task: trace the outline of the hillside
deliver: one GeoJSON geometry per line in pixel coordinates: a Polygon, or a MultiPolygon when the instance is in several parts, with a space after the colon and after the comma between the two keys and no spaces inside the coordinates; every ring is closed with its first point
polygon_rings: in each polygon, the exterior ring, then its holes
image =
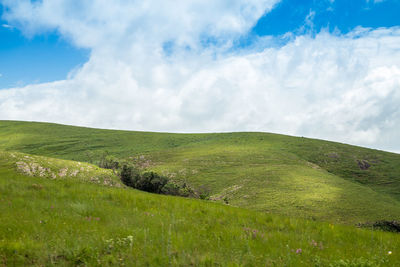
{"type": "Polygon", "coordinates": [[[51,265],[72,266],[80,265],[91,266],[276,266],[393,266],[400,261],[400,241],[398,234],[358,229],[351,226],[344,226],[273,215],[206,201],[151,194],[123,187],[94,182],[89,177],[107,177],[112,179],[112,174],[88,164],[67,161],[3,151],[0,155],[0,213],[8,216],[0,216],[0,266],[47,266],[51,265]],[[22,160],[29,161],[29,166],[40,166],[55,174],[55,178],[51,175],[40,176],[40,171],[30,177],[15,165],[22,160]]]}
{"type": "Polygon", "coordinates": [[[129,158],[137,163],[177,180],[182,180],[196,187],[205,187],[211,191],[212,199],[236,206],[283,215],[304,217],[311,219],[352,224],[367,221],[400,219],[400,155],[396,154],[325,141],[263,133],[180,134],[156,133],[105,130],[41,123],[0,121],[0,149],[8,151],[16,151],[62,159],[95,162],[105,151],[120,158],[129,158]]]}

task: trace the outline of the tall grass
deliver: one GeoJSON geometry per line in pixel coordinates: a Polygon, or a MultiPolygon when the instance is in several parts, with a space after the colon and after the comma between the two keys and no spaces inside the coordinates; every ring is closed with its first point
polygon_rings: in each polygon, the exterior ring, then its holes
{"type": "Polygon", "coordinates": [[[71,179],[59,179],[53,180],[40,177],[27,177],[17,173],[11,163],[3,158],[0,163],[0,265],[9,266],[45,266],[55,264],[63,266],[83,265],[92,266],[291,266],[395,266],[400,260],[400,239],[396,234],[363,230],[348,226],[343,226],[272,215],[205,201],[150,194],[131,189],[107,187],[71,179]]]}

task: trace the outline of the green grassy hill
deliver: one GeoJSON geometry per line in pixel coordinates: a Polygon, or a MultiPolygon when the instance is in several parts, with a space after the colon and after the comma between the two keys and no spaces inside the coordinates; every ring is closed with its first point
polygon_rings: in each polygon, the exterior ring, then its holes
{"type": "Polygon", "coordinates": [[[400,219],[400,155],[386,152],[319,140],[264,133],[179,134],[137,132],[94,129],[44,123],[0,121],[0,150],[9,151],[17,151],[31,154],[78,161],[95,162],[105,151],[120,158],[125,158],[177,180],[185,181],[195,187],[207,187],[216,201],[227,201],[230,205],[289,216],[298,216],[311,219],[352,224],[367,221],[400,219]]]}
{"type": "Polygon", "coordinates": [[[400,260],[400,240],[398,234],[358,229],[352,226],[337,225],[269,214],[207,201],[151,194],[127,188],[119,184],[113,173],[89,164],[12,152],[0,152],[0,266],[47,266],[51,265],[68,266],[271,266],[395,266],[400,260]]]}

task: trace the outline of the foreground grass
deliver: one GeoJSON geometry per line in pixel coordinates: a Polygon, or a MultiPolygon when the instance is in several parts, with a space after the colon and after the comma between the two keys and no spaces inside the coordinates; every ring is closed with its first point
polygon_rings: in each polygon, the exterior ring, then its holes
{"type": "Polygon", "coordinates": [[[251,211],[210,202],[166,196],[155,195],[124,188],[107,187],[72,179],[48,179],[41,177],[27,177],[16,172],[14,164],[3,157],[0,161],[0,230],[0,265],[8,266],[21,265],[29,266],[33,265],[42,266],[54,264],[65,265],[116,266],[120,265],[171,266],[310,266],[395,266],[400,260],[400,238],[395,234],[363,230],[347,226],[342,226],[277,216],[251,211]]]}

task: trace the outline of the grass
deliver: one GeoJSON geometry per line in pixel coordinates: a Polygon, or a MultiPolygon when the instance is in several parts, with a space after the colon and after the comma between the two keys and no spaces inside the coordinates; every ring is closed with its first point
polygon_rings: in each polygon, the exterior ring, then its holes
{"type": "Polygon", "coordinates": [[[222,200],[227,199],[230,204],[255,210],[264,211],[291,216],[297,216],[338,223],[353,223],[382,219],[398,219],[400,214],[400,203],[392,196],[374,191],[370,188],[339,177],[321,168],[317,168],[308,162],[301,159],[294,155],[289,156],[282,153],[276,153],[275,148],[262,150],[258,148],[229,146],[229,150],[224,146],[211,145],[205,146],[201,149],[177,149],[173,152],[155,154],[148,157],[151,162],[156,162],[152,169],[180,180],[185,180],[189,183],[198,186],[205,184],[212,190],[213,198],[222,200]]]}
{"type": "MultiPolygon", "coordinates": [[[[17,171],[15,158],[9,152],[0,154],[0,226],[0,266],[46,266],[50,265],[71,266],[79,265],[94,266],[310,266],[395,266],[400,260],[400,240],[397,234],[359,229],[350,226],[338,225],[269,214],[206,201],[150,194],[123,187],[103,186],[69,174],[52,180],[50,176],[27,176],[17,171]]],[[[53,159],[52,172],[60,173],[56,166],[68,165],[72,169],[76,163],[53,159]]],[[[35,162],[45,165],[50,159],[33,157],[35,162]]],[[[90,175],[102,174],[102,169],[94,170],[90,175]]],[[[25,155],[17,154],[19,162],[25,155]]]]}
{"type": "Polygon", "coordinates": [[[288,216],[293,216],[329,222],[351,224],[368,221],[400,219],[400,155],[337,143],[318,140],[265,133],[180,134],[136,132],[94,129],[53,124],[6,121],[0,121],[0,150],[16,151],[62,159],[95,162],[105,151],[120,158],[127,158],[142,166],[166,175],[173,179],[185,181],[194,187],[206,187],[211,191],[213,200],[222,202],[227,201],[230,205],[288,216]],[[370,167],[365,170],[360,169],[359,162],[367,162],[370,167]]]}
{"type": "Polygon", "coordinates": [[[74,181],[78,181],[90,183],[94,183],[114,187],[124,187],[119,177],[111,170],[103,169],[95,165],[81,162],[63,160],[15,152],[4,152],[0,151],[0,159],[6,160],[8,162],[13,166],[16,171],[27,176],[32,176],[41,177],[54,180],[73,179],[74,181]]]}

